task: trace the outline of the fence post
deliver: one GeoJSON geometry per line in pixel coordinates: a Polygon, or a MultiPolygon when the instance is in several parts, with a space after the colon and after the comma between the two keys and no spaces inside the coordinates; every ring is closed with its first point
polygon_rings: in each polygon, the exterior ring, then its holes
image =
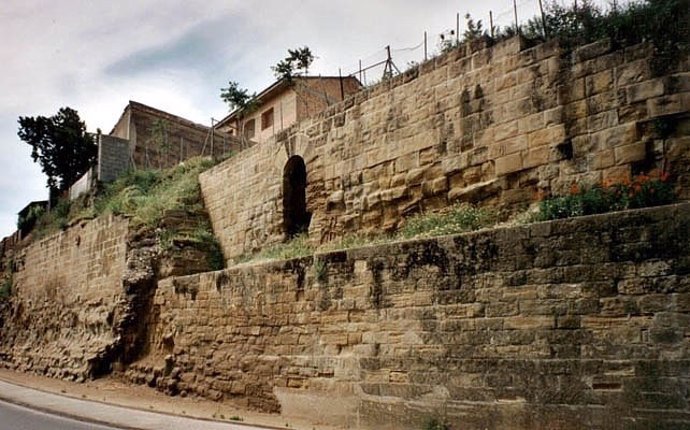
{"type": "Polygon", "coordinates": [[[456,44],[459,44],[459,40],[460,40],[459,36],[460,20],[460,16],[459,12],[457,13],[456,14],[456,44]]]}
{"type": "Polygon", "coordinates": [[[545,39],[548,39],[548,31],[546,25],[545,14],[544,12],[542,0],[539,0],[539,4],[541,15],[542,25],[545,39]]]}
{"type": "Polygon", "coordinates": [[[493,17],[491,9],[489,12],[490,28],[490,32],[492,40],[494,37],[494,32],[493,17]]]}
{"type": "Polygon", "coordinates": [[[520,34],[520,30],[518,21],[517,8],[516,0],[513,0],[514,12],[514,16],[516,32],[518,34],[520,34]]]}
{"type": "Polygon", "coordinates": [[[424,35],[424,61],[427,61],[428,59],[427,46],[427,33],[425,30],[424,35]]]}

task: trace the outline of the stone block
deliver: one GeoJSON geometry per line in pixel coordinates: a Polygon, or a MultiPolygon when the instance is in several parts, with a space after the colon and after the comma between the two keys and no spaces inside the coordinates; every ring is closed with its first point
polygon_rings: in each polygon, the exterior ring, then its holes
{"type": "Polygon", "coordinates": [[[495,159],[495,171],[497,176],[500,176],[522,170],[524,167],[521,153],[516,153],[508,155],[495,159]]]}
{"type": "Polygon", "coordinates": [[[519,127],[518,121],[510,121],[510,122],[497,126],[494,131],[494,141],[501,141],[516,136],[518,132],[518,125],[519,127]]]}
{"type": "Polygon", "coordinates": [[[544,165],[548,164],[552,150],[549,146],[541,146],[534,148],[530,149],[523,157],[523,164],[524,168],[532,168],[537,166],[544,165]]]}
{"type": "Polygon", "coordinates": [[[420,168],[416,169],[411,169],[405,176],[404,184],[408,186],[417,185],[421,183],[425,172],[426,168],[420,168]]]}
{"type": "Polygon", "coordinates": [[[635,143],[614,147],[615,160],[616,164],[621,165],[643,160],[646,158],[646,147],[645,142],[635,142],[635,143]]]}
{"type": "Polygon", "coordinates": [[[638,140],[638,129],[636,123],[628,123],[612,128],[606,129],[591,135],[591,140],[594,150],[602,150],[609,149],[624,145],[633,143],[638,140]]]}
{"type": "Polygon", "coordinates": [[[676,94],[650,99],[647,100],[647,109],[649,117],[653,118],[661,116],[686,112],[690,109],[690,93],[684,93],[676,94]]]}
{"type": "Polygon", "coordinates": [[[495,143],[489,145],[488,150],[488,155],[489,159],[494,159],[521,151],[527,149],[528,145],[528,139],[526,135],[520,135],[513,138],[508,139],[495,143]]]}
{"type": "Polygon", "coordinates": [[[430,181],[425,181],[422,185],[422,192],[424,196],[428,197],[437,195],[443,193],[448,190],[448,181],[446,177],[440,177],[442,178],[437,178],[430,181]]]}
{"type": "Polygon", "coordinates": [[[650,71],[648,62],[646,59],[640,60],[623,64],[615,68],[616,84],[619,88],[642,82],[648,80],[651,76],[651,71],[650,71]]]}
{"type": "Polygon", "coordinates": [[[585,77],[586,95],[589,96],[607,91],[613,90],[613,70],[605,70],[593,75],[585,77]]]}
{"type": "Polygon", "coordinates": [[[650,99],[660,96],[664,94],[664,87],[662,79],[655,79],[653,80],[647,81],[627,87],[627,99],[628,103],[633,103],[650,99]]]}
{"type": "Polygon", "coordinates": [[[576,62],[583,62],[603,55],[611,52],[612,46],[611,41],[607,39],[595,42],[582,46],[578,48],[573,52],[573,56],[576,62]]]}
{"type": "Polygon", "coordinates": [[[536,131],[528,135],[528,144],[529,148],[534,148],[546,145],[555,145],[561,143],[565,138],[565,128],[562,124],[558,126],[552,127],[536,131]]]}
{"type": "Polygon", "coordinates": [[[556,325],[554,316],[511,316],[503,319],[503,328],[506,330],[524,330],[547,329],[552,329],[556,325]]]}

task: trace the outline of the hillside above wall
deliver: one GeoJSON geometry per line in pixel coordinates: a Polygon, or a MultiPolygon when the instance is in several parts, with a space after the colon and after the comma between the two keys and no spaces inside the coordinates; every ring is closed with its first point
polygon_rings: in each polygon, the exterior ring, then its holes
{"type": "Polygon", "coordinates": [[[546,196],[565,194],[573,184],[618,183],[656,168],[668,172],[682,200],[690,197],[690,60],[681,57],[675,69],[662,76],[653,75],[654,49],[647,44],[617,49],[608,39],[567,52],[554,41],[530,47],[519,36],[490,46],[479,43],[465,45],[334,106],[312,120],[297,124],[264,144],[252,147],[199,176],[204,200],[227,260],[284,240],[294,228],[305,230],[316,244],[330,241],[352,232],[394,231],[407,216],[423,211],[435,211],[459,201],[488,206],[510,213],[546,196]]]}

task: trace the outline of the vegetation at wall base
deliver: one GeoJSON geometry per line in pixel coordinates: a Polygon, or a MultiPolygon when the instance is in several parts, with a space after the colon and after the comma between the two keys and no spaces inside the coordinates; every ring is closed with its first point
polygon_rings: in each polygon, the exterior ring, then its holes
{"type": "Polygon", "coordinates": [[[489,210],[466,204],[452,205],[447,209],[437,213],[423,213],[412,217],[406,220],[403,226],[398,232],[397,237],[401,239],[405,239],[420,238],[456,234],[475,230],[493,225],[497,220],[495,214],[489,210]]]}
{"type": "Polygon", "coordinates": [[[599,184],[588,187],[573,186],[569,195],[552,197],[540,202],[539,209],[536,220],[541,221],[604,213],[614,211],[663,205],[673,203],[676,199],[675,191],[666,174],[653,172],[649,175],[639,175],[628,181],[610,184],[599,184]]]}

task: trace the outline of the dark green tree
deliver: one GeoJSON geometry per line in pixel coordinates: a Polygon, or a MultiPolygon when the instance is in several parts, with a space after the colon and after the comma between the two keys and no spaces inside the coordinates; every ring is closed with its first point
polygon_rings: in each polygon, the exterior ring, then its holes
{"type": "Polygon", "coordinates": [[[40,116],[34,117],[19,117],[18,137],[32,147],[31,155],[34,162],[39,162],[43,171],[48,176],[47,185],[52,190],[63,191],[67,189],[90,168],[94,165],[97,159],[97,147],[92,136],[86,132],[86,125],[80,118],[77,111],[68,107],[62,107],[55,116],[47,117],[40,116]]]}

